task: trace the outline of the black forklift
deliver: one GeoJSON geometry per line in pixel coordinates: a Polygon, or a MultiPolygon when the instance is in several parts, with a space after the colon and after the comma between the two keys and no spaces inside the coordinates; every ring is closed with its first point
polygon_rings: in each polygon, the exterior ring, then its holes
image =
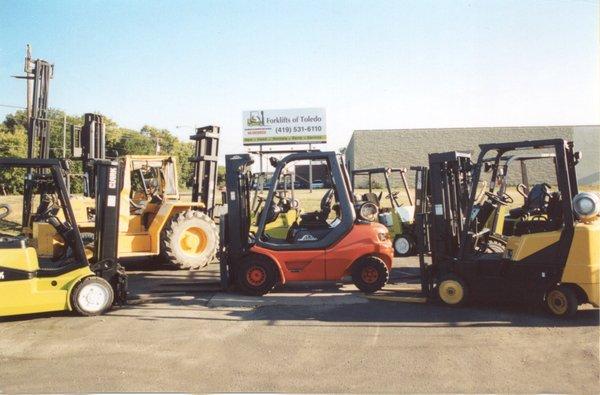
{"type": "Polygon", "coordinates": [[[473,163],[468,153],[454,152],[429,154],[430,210],[416,217],[422,289],[426,295],[438,297],[445,304],[455,306],[465,304],[469,298],[522,301],[533,303],[543,302],[551,313],[558,316],[574,315],[579,304],[588,303],[598,307],[598,281],[600,228],[597,220],[600,209],[600,199],[593,193],[579,193],[575,169],[581,155],[573,150],[573,143],[558,139],[506,143],[482,144],[477,162],[473,163]],[[531,186],[523,206],[513,209],[510,215],[521,218],[504,244],[495,244],[489,224],[490,214],[506,203],[506,190],[499,196],[493,185],[487,190],[481,190],[480,178],[487,165],[499,169],[503,157],[512,152],[525,150],[550,153],[554,158],[555,187],[542,183],[531,186]],[[429,257],[425,252],[425,245],[431,251],[429,257]],[[483,191],[484,200],[476,201],[483,191]]]}
{"type": "Polygon", "coordinates": [[[23,223],[13,222],[1,227],[0,242],[0,316],[6,316],[68,310],[87,316],[102,314],[114,304],[125,304],[127,295],[127,277],[116,258],[118,238],[119,204],[119,167],[117,163],[106,160],[95,161],[96,186],[96,212],[101,213],[95,217],[95,243],[90,255],[86,249],[76,222],[65,180],[69,172],[68,164],[65,160],[45,159],[0,158],[0,170],[16,170],[25,175],[24,193],[25,203],[31,203],[31,211],[23,223]],[[50,224],[56,231],[55,236],[50,240],[31,238],[33,222],[50,224]],[[55,253],[49,258],[39,256],[40,243],[46,243],[55,253]]]}

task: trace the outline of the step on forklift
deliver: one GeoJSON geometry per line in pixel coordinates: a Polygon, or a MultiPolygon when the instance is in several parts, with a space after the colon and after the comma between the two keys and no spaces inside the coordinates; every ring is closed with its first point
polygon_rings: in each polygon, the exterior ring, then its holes
{"type": "Polygon", "coordinates": [[[224,290],[234,286],[243,293],[253,295],[263,295],[269,292],[278,284],[300,281],[339,281],[350,275],[353,283],[363,292],[372,293],[382,288],[388,280],[393,258],[393,249],[386,226],[377,222],[378,207],[370,202],[359,202],[354,198],[347,169],[334,152],[297,152],[278,160],[271,158],[271,163],[275,168],[263,209],[258,219],[256,232],[251,231],[251,207],[250,194],[253,179],[251,169],[253,161],[248,154],[226,155],[226,188],[228,212],[220,218],[220,249],[221,285],[224,290]],[[332,187],[323,193],[317,211],[301,213],[282,238],[267,233],[267,225],[275,221],[281,213],[279,188],[279,181],[297,165],[315,162],[326,163],[332,187]]]}
{"type": "Polygon", "coordinates": [[[507,143],[482,144],[477,162],[472,163],[469,153],[452,152],[429,154],[430,204],[428,212],[417,217],[421,286],[426,295],[438,297],[443,303],[453,306],[463,305],[470,299],[508,300],[535,303],[543,302],[549,312],[557,316],[572,316],[580,304],[589,303],[598,308],[600,279],[600,199],[597,194],[578,191],[575,167],[581,155],[574,151],[572,143],[559,139],[507,143]],[[542,183],[531,186],[524,205],[516,210],[522,218],[515,226],[513,235],[507,236],[505,246],[490,248],[492,231],[488,226],[489,213],[497,209],[503,198],[492,190],[485,191],[483,201],[477,201],[480,177],[487,162],[498,168],[503,157],[512,151],[549,152],[555,156],[554,172],[557,186],[542,183]],[[424,243],[428,243],[431,254],[429,258],[422,252],[424,243]]]}
{"type": "Polygon", "coordinates": [[[9,226],[0,226],[0,316],[7,316],[69,310],[87,316],[99,315],[110,309],[113,304],[124,304],[127,296],[127,277],[116,258],[118,238],[119,205],[118,196],[119,189],[118,164],[110,161],[99,161],[95,162],[97,179],[96,211],[102,214],[95,217],[95,243],[92,256],[88,258],[74,215],[65,181],[69,170],[66,162],[55,159],[36,159],[0,158],[0,171],[20,171],[25,177],[23,197],[36,202],[24,223],[10,221],[9,226]],[[39,257],[37,251],[37,240],[31,237],[31,226],[34,221],[47,223],[56,230],[52,242],[56,254],[49,258],[39,257]]]}
{"type": "Polygon", "coordinates": [[[420,181],[420,173],[426,168],[420,167],[410,167],[410,170],[415,172],[415,192],[413,197],[409,189],[406,176],[407,168],[398,168],[380,167],[375,168],[358,169],[352,171],[352,184],[354,189],[358,177],[368,176],[368,192],[362,195],[362,199],[375,203],[379,209],[379,215],[378,220],[388,228],[393,242],[395,256],[400,257],[414,256],[416,252],[416,239],[414,231],[414,214],[422,210],[423,199],[418,198],[423,192],[424,185],[420,181]],[[392,189],[391,177],[396,174],[400,176],[408,204],[401,202],[399,198],[400,192],[392,189]],[[383,196],[384,189],[378,194],[374,193],[372,178],[378,175],[382,175],[384,179],[386,196],[383,196]],[[383,207],[383,198],[389,201],[389,207],[383,207]]]}

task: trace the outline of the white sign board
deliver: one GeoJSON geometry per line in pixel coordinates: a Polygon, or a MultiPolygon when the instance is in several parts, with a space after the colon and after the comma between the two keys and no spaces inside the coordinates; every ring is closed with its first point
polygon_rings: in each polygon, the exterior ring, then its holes
{"type": "Polygon", "coordinates": [[[305,109],[263,110],[243,111],[243,145],[274,144],[293,144],[326,143],[326,124],[325,109],[321,108],[307,108],[305,109]]]}

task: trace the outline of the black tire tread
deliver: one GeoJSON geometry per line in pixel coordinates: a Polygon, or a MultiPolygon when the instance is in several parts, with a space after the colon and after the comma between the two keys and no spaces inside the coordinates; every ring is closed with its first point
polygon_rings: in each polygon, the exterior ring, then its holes
{"type": "Polygon", "coordinates": [[[250,255],[242,262],[239,267],[236,274],[236,287],[244,294],[252,296],[262,296],[270,292],[276,285],[279,279],[279,273],[274,263],[267,258],[255,255],[255,256],[250,255]],[[267,279],[263,285],[263,286],[257,288],[252,286],[245,281],[246,270],[255,265],[259,265],[264,269],[267,275],[267,279]]]}
{"type": "Polygon", "coordinates": [[[365,293],[373,293],[383,288],[389,279],[389,271],[384,261],[376,256],[366,256],[361,258],[360,258],[353,264],[351,273],[353,284],[360,290],[365,293]],[[361,276],[361,271],[366,264],[372,266],[378,270],[380,274],[379,280],[373,284],[367,284],[362,281],[361,276]]]}

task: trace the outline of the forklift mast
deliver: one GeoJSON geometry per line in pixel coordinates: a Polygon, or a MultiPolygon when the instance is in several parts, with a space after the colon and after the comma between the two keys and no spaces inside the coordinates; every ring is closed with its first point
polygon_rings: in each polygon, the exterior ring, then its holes
{"type": "Polygon", "coordinates": [[[121,187],[120,182],[118,162],[107,160],[96,160],[94,163],[96,178],[96,213],[100,214],[96,216],[95,231],[95,256],[97,261],[108,259],[116,260],[116,254],[118,246],[119,198],[118,198],[121,187]]]}
{"type": "Polygon", "coordinates": [[[417,246],[422,276],[421,281],[422,291],[427,294],[431,290],[432,266],[425,263],[425,254],[431,252],[431,262],[442,262],[444,257],[456,256],[460,249],[462,232],[465,225],[471,192],[471,174],[473,166],[469,153],[454,151],[450,152],[429,154],[429,168],[420,168],[417,172],[415,200],[417,206],[416,217],[417,246]]]}
{"type": "Polygon", "coordinates": [[[46,61],[38,59],[30,63],[33,63],[33,68],[27,71],[31,73],[28,78],[33,79],[33,90],[31,104],[31,113],[28,122],[28,158],[33,159],[44,159],[49,158],[50,145],[50,131],[48,115],[48,100],[50,81],[53,76],[54,66],[46,61]]]}
{"type": "Polygon", "coordinates": [[[121,189],[119,162],[96,158],[92,163],[96,182],[94,188],[96,192],[95,199],[96,206],[95,229],[94,257],[90,265],[91,270],[109,282],[115,291],[115,298],[118,304],[125,303],[127,295],[127,277],[123,269],[118,263],[117,253],[118,249],[119,217],[119,196],[121,189]]]}
{"type": "Polygon", "coordinates": [[[105,146],[106,133],[105,126],[102,115],[90,113],[84,114],[84,124],[79,130],[73,125],[71,125],[71,155],[73,159],[78,159],[82,161],[83,174],[84,180],[84,196],[89,197],[94,197],[96,192],[96,178],[94,161],[100,159],[105,159],[106,144],[105,146]]]}
{"type": "Polygon", "coordinates": [[[249,154],[239,154],[237,155],[226,155],[226,181],[227,213],[222,215],[220,221],[220,244],[221,285],[223,289],[227,288],[233,278],[233,263],[240,259],[249,249],[249,237],[251,221],[250,189],[252,188],[252,175],[250,169],[253,162],[249,154]]]}
{"type": "Polygon", "coordinates": [[[207,214],[212,218],[214,214],[215,200],[215,192],[217,181],[218,158],[219,148],[220,128],[217,126],[207,126],[205,127],[197,128],[195,135],[190,136],[191,140],[195,141],[195,153],[193,157],[188,160],[194,165],[192,180],[192,202],[196,203],[201,202],[205,207],[207,214]]]}
{"type": "MultiPolygon", "coordinates": [[[[27,159],[48,159],[50,156],[50,123],[48,117],[48,101],[50,82],[53,76],[54,66],[46,61],[38,59],[34,61],[30,61],[29,54],[26,59],[25,70],[28,76],[22,77],[33,81],[33,90],[30,98],[28,96],[28,109],[30,112],[28,122],[28,144],[27,159]]],[[[22,224],[28,223],[32,210],[33,200],[33,192],[26,182],[24,190],[23,203],[22,224]]],[[[49,170],[41,168],[30,168],[27,171],[29,175],[33,172],[45,172],[49,170]]]]}

